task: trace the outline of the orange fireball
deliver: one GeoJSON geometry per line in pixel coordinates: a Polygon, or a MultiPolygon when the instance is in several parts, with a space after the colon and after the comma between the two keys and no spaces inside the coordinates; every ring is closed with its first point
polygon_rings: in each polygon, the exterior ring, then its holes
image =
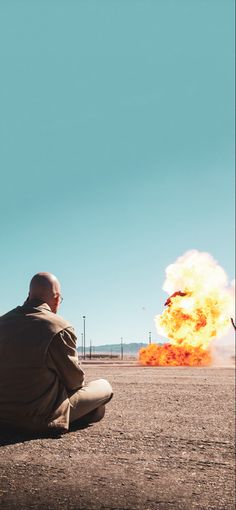
{"type": "Polygon", "coordinates": [[[232,307],[232,298],[227,287],[227,278],[223,270],[209,254],[193,250],[186,253],[166,269],[166,278],[163,288],[169,295],[165,303],[166,307],[163,313],[154,317],[158,333],[168,339],[168,343],[161,345],[151,344],[139,351],[139,361],[145,365],[168,366],[202,366],[211,364],[211,343],[214,338],[220,337],[226,333],[230,326],[230,311],[232,307]]]}

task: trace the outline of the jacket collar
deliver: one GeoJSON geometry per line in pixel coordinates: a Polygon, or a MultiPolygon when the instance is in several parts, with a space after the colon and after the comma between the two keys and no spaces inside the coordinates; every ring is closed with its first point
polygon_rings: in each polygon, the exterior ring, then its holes
{"type": "Polygon", "coordinates": [[[44,300],[36,299],[32,299],[30,301],[27,297],[27,300],[23,303],[23,307],[26,308],[36,308],[40,310],[42,309],[46,309],[48,311],[52,312],[52,311],[48,304],[43,301],[44,300]]]}

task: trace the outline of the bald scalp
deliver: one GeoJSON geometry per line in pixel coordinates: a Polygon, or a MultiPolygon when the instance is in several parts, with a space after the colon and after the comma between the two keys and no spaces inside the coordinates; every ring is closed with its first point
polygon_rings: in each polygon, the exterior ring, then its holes
{"type": "Polygon", "coordinates": [[[29,299],[42,299],[46,301],[56,295],[60,293],[60,284],[57,278],[53,274],[45,272],[40,272],[33,276],[30,283],[29,294],[29,299]]]}

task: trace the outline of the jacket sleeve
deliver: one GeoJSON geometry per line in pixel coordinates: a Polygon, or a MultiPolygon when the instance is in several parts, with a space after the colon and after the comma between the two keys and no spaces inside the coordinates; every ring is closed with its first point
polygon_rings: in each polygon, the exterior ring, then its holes
{"type": "Polygon", "coordinates": [[[59,333],[55,335],[50,344],[47,355],[47,364],[49,368],[56,371],[61,381],[68,391],[80,389],[84,383],[84,373],[80,365],[76,348],[76,337],[72,328],[68,328],[59,332],[59,333]]]}

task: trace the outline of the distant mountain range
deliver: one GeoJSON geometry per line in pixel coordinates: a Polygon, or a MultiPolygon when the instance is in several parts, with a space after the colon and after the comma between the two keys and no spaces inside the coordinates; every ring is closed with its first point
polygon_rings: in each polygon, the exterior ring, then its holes
{"type": "MultiPolygon", "coordinates": [[[[121,344],[119,343],[117,344],[107,344],[95,346],[94,347],[93,345],[91,350],[93,355],[96,354],[120,354],[121,352],[121,344]]],[[[147,344],[145,343],[124,343],[123,346],[123,353],[125,354],[136,355],[140,349],[147,346],[147,344]]],[[[86,347],[86,354],[90,353],[90,346],[86,347]]],[[[76,350],[80,353],[81,353],[81,346],[76,350]]]]}

